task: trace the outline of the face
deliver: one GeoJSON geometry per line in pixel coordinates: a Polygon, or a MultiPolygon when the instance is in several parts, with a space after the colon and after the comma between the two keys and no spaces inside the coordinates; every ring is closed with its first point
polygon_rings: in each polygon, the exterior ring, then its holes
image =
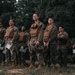
{"type": "Polygon", "coordinates": [[[59,32],[63,32],[64,30],[64,28],[60,27],[59,28],[59,32]]]}
{"type": "Polygon", "coordinates": [[[10,20],[9,23],[10,26],[13,26],[14,24],[13,20],[10,20]]]}
{"type": "Polygon", "coordinates": [[[51,18],[48,19],[48,24],[53,24],[54,22],[55,21],[51,18]]]}
{"type": "Polygon", "coordinates": [[[33,14],[33,20],[35,21],[39,19],[39,16],[37,14],[33,14]]]}
{"type": "Polygon", "coordinates": [[[21,29],[23,32],[25,29],[25,27],[23,25],[21,29]]]}

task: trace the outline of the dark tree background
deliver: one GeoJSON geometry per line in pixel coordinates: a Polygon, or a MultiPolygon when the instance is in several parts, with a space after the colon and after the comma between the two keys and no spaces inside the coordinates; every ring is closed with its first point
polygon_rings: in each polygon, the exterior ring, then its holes
{"type": "Polygon", "coordinates": [[[32,15],[34,12],[38,12],[40,16],[40,20],[44,22],[46,25],[47,21],[47,18],[50,16],[54,17],[55,21],[55,24],[58,26],[62,25],[64,26],[66,31],[68,32],[70,37],[73,38],[75,35],[75,25],[74,27],[75,21],[75,0],[19,0],[17,4],[16,1],[17,0],[0,0],[0,13],[1,17],[3,20],[4,26],[7,27],[8,25],[8,21],[10,18],[14,19],[17,26],[20,27],[21,25],[25,25],[27,30],[28,29],[29,29],[30,26],[32,22],[32,15]]]}

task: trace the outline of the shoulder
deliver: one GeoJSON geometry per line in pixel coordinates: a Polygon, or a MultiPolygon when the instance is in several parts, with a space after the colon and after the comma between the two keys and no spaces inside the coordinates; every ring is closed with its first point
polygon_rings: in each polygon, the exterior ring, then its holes
{"type": "Polygon", "coordinates": [[[66,32],[63,33],[68,36],[68,33],[66,32]]]}
{"type": "Polygon", "coordinates": [[[15,32],[17,30],[18,32],[18,29],[15,25],[13,29],[14,29],[15,32]]]}
{"type": "Polygon", "coordinates": [[[31,27],[33,27],[35,23],[33,23],[32,22],[31,27]]]}
{"type": "Polygon", "coordinates": [[[14,29],[18,29],[15,25],[14,28],[14,29]]]}
{"type": "Polygon", "coordinates": [[[57,30],[57,26],[55,25],[54,25],[52,30],[57,30]]]}
{"type": "Polygon", "coordinates": [[[45,29],[45,27],[44,23],[40,22],[39,25],[40,28],[45,29]]]}
{"type": "Polygon", "coordinates": [[[6,29],[5,30],[4,26],[2,30],[5,31],[6,29]]]}
{"type": "Polygon", "coordinates": [[[54,28],[57,29],[57,27],[58,26],[54,25],[54,28]]]}
{"type": "Polygon", "coordinates": [[[25,35],[28,36],[29,36],[29,34],[26,30],[25,35]]]}
{"type": "Polygon", "coordinates": [[[65,30],[64,33],[64,34],[68,34],[65,30]]]}
{"type": "Polygon", "coordinates": [[[42,22],[40,22],[39,25],[41,26],[42,25],[43,27],[44,23],[42,22]]]}

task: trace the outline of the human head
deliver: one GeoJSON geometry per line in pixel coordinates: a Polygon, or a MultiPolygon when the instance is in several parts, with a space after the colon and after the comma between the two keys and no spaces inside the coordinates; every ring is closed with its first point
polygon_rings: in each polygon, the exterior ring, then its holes
{"type": "Polygon", "coordinates": [[[22,31],[25,31],[25,27],[23,25],[21,28],[22,31]]]}
{"type": "Polygon", "coordinates": [[[48,18],[48,24],[53,24],[54,22],[53,18],[48,18]]]}
{"type": "Polygon", "coordinates": [[[34,13],[33,16],[33,20],[35,21],[39,20],[39,16],[38,13],[34,13]]]}
{"type": "Polygon", "coordinates": [[[14,20],[10,19],[12,20],[9,20],[9,24],[10,26],[14,26],[14,20]]]}
{"type": "Polygon", "coordinates": [[[59,26],[59,32],[63,32],[64,31],[64,27],[63,26],[59,26]]]}

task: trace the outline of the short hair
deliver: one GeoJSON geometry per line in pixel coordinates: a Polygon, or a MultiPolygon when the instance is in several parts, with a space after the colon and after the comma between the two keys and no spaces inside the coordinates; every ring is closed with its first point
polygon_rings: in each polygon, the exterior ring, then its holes
{"type": "Polygon", "coordinates": [[[10,19],[9,21],[12,20],[15,24],[15,20],[14,19],[10,19]]]}
{"type": "Polygon", "coordinates": [[[33,14],[36,14],[38,16],[40,15],[36,12],[33,14]]]}
{"type": "Polygon", "coordinates": [[[60,27],[64,28],[65,27],[61,25],[58,27],[60,27]]]}
{"type": "Polygon", "coordinates": [[[48,20],[50,18],[54,20],[55,21],[54,17],[48,17],[48,20]]]}

